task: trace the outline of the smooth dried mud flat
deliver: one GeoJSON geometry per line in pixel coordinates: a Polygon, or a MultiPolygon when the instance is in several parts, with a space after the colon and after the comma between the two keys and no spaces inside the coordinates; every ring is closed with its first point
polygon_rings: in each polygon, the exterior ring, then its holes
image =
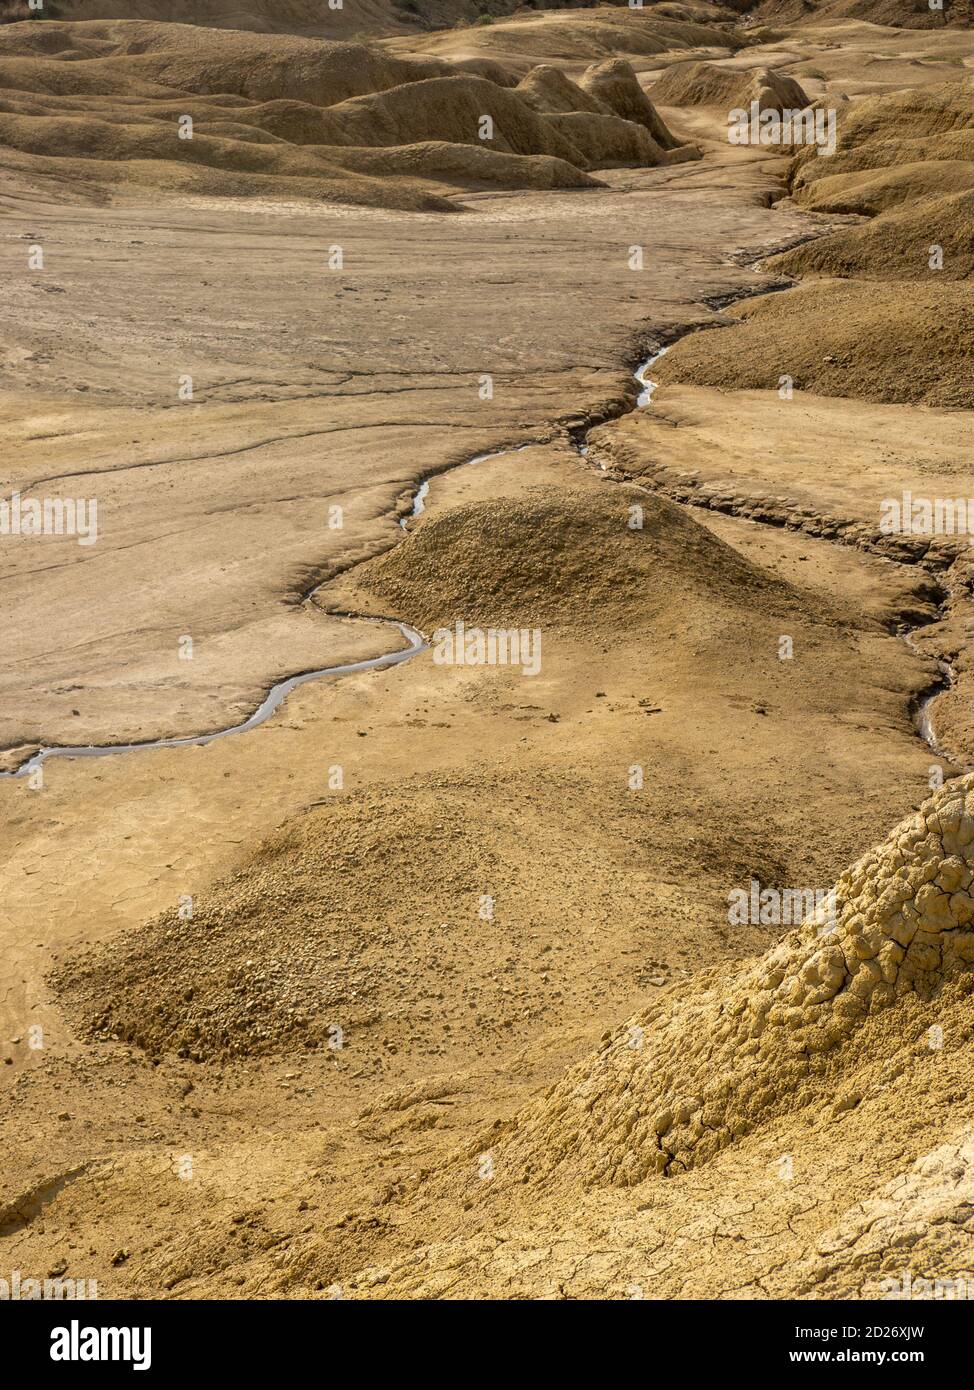
{"type": "Polygon", "coordinates": [[[0,740],[8,773],[42,749],[183,739],[241,724],[278,681],[404,649],[403,623],[431,644],[399,665],[307,681],[255,729],[201,745],[46,758],[40,775],[0,779],[0,1136],[0,1247],[7,1268],[97,1279],[101,1298],[877,1298],[907,1264],[919,1278],[968,1278],[974,1263],[974,739],[967,656],[974,622],[968,537],[893,533],[882,524],[884,498],[974,496],[970,199],[974,186],[974,39],[968,21],[914,29],[896,6],[823,5],[804,18],[767,2],[748,21],[715,5],[532,12],[423,33],[376,1],[354,43],[335,50],[306,5],[189,25],[182,6],[76,3],[48,21],[0,25],[0,233],[7,291],[0,314],[4,496],[98,498],[98,538],[0,536],[6,606],[0,740]],[[842,110],[832,162],[727,143],[726,102],[742,92],[768,103],[795,89],[842,110]],[[438,660],[438,631],[540,631],[540,668],[438,660]],[[488,100],[505,147],[485,152],[468,117],[488,100]],[[632,371],[663,346],[647,404],[632,371]],[[181,148],[173,123],[188,110],[203,144],[181,148]]]}

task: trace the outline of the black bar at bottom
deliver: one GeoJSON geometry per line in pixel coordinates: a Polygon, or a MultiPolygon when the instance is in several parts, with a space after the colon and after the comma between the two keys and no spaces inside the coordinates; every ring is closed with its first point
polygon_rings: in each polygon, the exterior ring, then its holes
{"type": "MultiPolygon", "coordinates": [[[[374,1375],[380,1346],[375,1337],[397,1313],[396,1304],[350,1306],[338,1299],[309,1302],[11,1302],[2,1315],[7,1351],[16,1357],[18,1381],[35,1369],[66,1382],[86,1373],[131,1376],[242,1372],[251,1380],[262,1372],[277,1373],[296,1356],[325,1368],[339,1350],[344,1358],[355,1351],[348,1337],[367,1335],[369,1372],[374,1375]]],[[[604,1329],[614,1335],[624,1328],[626,1337],[665,1338],[676,1361],[683,1358],[697,1376],[701,1370],[782,1371],[795,1367],[824,1370],[834,1366],[865,1366],[908,1371],[953,1368],[969,1341],[967,1310],[951,1297],[873,1302],[641,1302],[604,1329]]],[[[408,1371],[411,1350],[423,1344],[423,1328],[414,1325],[405,1344],[388,1342],[391,1368],[400,1376],[408,1371]]],[[[405,1305],[412,1315],[446,1317],[441,1332],[460,1314],[432,1304],[423,1313],[414,1305],[405,1305]]],[[[577,1322],[563,1332],[565,1356],[573,1355],[577,1322]]],[[[450,1342],[445,1342],[437,1359],[440,1372],[450,1373],[450,1342]]],[[[545,1360],[559,1349],[546,1324],[545,1360]]]]}

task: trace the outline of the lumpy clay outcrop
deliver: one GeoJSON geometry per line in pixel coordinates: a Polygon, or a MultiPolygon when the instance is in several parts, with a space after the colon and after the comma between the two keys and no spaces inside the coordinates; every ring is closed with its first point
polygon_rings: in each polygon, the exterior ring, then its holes
{"type": "Polygon", "coordinates": [[[720,967],[703,973],[688,987],[669,988],[648,1010],[634,1017],[523,1115],[505,1144],[501,1168],[516,1181],[531,1183],[562,1169],[589,1184],[632,1185],[654,1174],[672,1176],[700,1165],[771,1117],[801,1108],[826,1087],[832,1095],[841,1091],[844,1050],[869,1017],[897,1006],[905,994],[932,1001],[943,986],[974,970],[974,778],[966,778],[940,791],[839,878],[830,899],[761,957],[729,977],[720,967]]]}

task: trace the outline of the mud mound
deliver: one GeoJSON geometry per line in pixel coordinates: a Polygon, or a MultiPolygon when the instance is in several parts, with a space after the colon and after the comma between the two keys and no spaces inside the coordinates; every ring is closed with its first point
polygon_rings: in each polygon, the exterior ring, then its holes
{"type": "Polygon", "coordinates": [[[521,156],[503,153],[483,148],[430,141],[384,149],[355,149],[342,152],[342,166],[377,179],[384,176],[403,176],[453,187],[473,190],[500,187],[508,189],[567,189],[596,188],[604,186],[600,180],[584,173],[572,164],[549,156],[521,156]]]}
{"type": "Polygon", "coordinates": [[[579,150],[559,133],[556,126],[527,107],[515,93],[473,75],[428,79],[339,104],[324,114],[323,144],[368,146],[405,144],[434,139],[460,144],[485,145],[506,153],[549,155],[579,163],[579,150]],[[488,143],[481,136],[481,122],[486,115],[493,121],[493,133],[488,143]]]}
{"type": "Polygon", "coordinates": [[[789,377],[794,388],[825,396],[844,396],[879,402],[920,404],[968,409],[974,408],[974,307],[966,284],[944,282],[931,270],[928,282],[916,282],[906,297],[895,283],[812,280],[784,293],[764,296],[734,310],[743,321],[724,329],[693,334],[676,344],[654,371],[659,380],[735,390],[779,390],[782,377],[789,377]]]}
{"type": "Polygon", "coordinates": [[[879,26],[910,29],[941,29],[945,27],[971,27],[974,23],[974,6],[970,0],[948,0],[941,10],[932,10],[927,0],[762,0],[751,12],[755,19],[772,24],[792,24],[808,20],[829,19],[856,19],[879,26]]]}
{"type": "Polygon", "coordinates": [[[59,66],[63,82],[81,81],[93,71],[122,96],[132,86],[146,91],[150,86],[200,94],[231,94],[257,101],[291,99],[324,106],[449,71],[448,65],[432,60],[406,60],[365,44],[322,41],[284,34],[264,35],[186,25],[153,24],[131,20],[78,25],[49,20],[39,24],[13,24],[0,31],[0,56],[38,61],[43,55],[59,66]]]}
{"type": "MultiPolygon", "coordinates": [[[[974,78],[961,81],[912,89],[903,92],[864,99],[842,113],[839,123],[837,153],[829,159],[818,158],[815,149],[802,150],[796,157],[792,183],[795,198],[804,205],[811,199],[813,186],[823,180],[832,181],[836,176],[943,160],[974,160],[974,78]]],[[[826,210],[840,210],[823,201],[820,205],[826,210]]]]}
{"type": "Polygon", "coordinates": [[[502,1149],[499,1167],[515,1181],[540,1181],[564,1166],[588,1183],[632,1185],[654,1174],[669,1176],[695,1168],[776,1115],[832,1100],[840,1107],[858,1103],[851,1040],[869,1016],[898,1008],[906,995],[932,1000],[953,980],[967,993],[974,985],[974,793],[969,780],[957,788],[945,788],[838,879],[830,899],[760,959],[729,977],[721,970],[706,971],[688,987],[671,987],[655,1004],[608,1038],[599,1052],[571,1070],[542,1101],[523,1114],[502,1149]]]}
{"type": "Polygon", "coordinates": [[[667,127],[642,89],[631,66],[625,59],[615,58],[598,64],[588,69],[581,79],[581,87],[605,107],[623,119],[644,127],[662,149],[673,149],[680,143],[667,127]]]}
{"type": "MultiPolygon", "coordinates": [[[[349,160],[349,167],[327,162],[312,176],[293,175],[280,170],[236,172],[201,163],[181,163],[151,159],[133,159],[123,163],[85,159],[52,158],[38,155],[22,155],[12,151],[0,158],[0,164],[31,179],[44,178],[69,191],[70,197],[85,201],[102,201],[107,191],[116,187],[123,198],[153,196],[259,199],[277,201],[281,199],[409,211],[455,213],[460,210],[456,202],[409,178],[372,178],[355,173],[352,166],[359,160],[349,160]]],[[[431,181],[463,188],[487,186],[467,171],[465,177],[431,181]]],[[[537,186],[528,180],[515,186],[537,186]]]]}
{"type": "Polygon", "coordinates": [[[618,59],[591,67],[578,86],[557,69],[542,64],[531,70],[517,87],[517,95],[534,109],[546,115],[549,123],[565,136],[594,168],[622,164],[650,165],[668,162],[666,154],[680,148],[688,159],[697,153],[694,147],[680,145],[645,96],[630,65],[618,59]]]}
{"type": "Polygon", "coordinates": [[[441,64],[398,60],[378,50],[360,44],[323,42],[287,36],[259,37],[241,33],[187,28],[186,33],[197,42],[171,43],[168,32],[153,52],[141,46],[112,62],[113,71],[180,91],[190,91],[204,95],[229,93],[257,101],[288,99],[326,107],[354,97],[382,91],[445,72],[441,64]]]}
{"type": "Polygon", "coordinates": [[[796,80],[774,69],[767,69],[751,74],[705,62],[675,64],[665,70],[652,89],[653,98],[658,104],[676,106],[698,106],[749,109],[752,101],[757,101],[761,110],[802,110],[810,104],[810,99],[796,80]]]}
{"type": "Polygon", "coordinates": [[[915,138],[922,136],[935,139],[955,130],[974,128],[974,75],[955,82],[914,88],[888,95],[864,100],[853,107],[842,127],[842,146],[858,146],[887,137],[892,131],[915,138]]]}
{"type": "MultiPolygon", "coordinates": [[[[355,6],[329,7],[325,0],[45,0],[45,15],[70,21],[141,20],[249,31],[264,34],[289,34],[330,39],[354,34],[387,35],[415,32],[418,27],[447,27],[461,17],[474,19],[480,11],[473,0],[416,0],[411,9],[392,0],[356,0],[355,6]]],[[[37,13],[29,11],[27,0],[6,0],[12,19],[37,19],[37,13]]],[[[501,13],[514,8],[514,0],[490,0],[501,13]]]]}
{"type": "MultiPolygon", "coordinates": [[[[651,167],[669,162],[669,157],[678,151],[666,151],[639,125],[612,115],[591,114],[587,112],[550,113],[546,119],[547,124],[561,135],[577,153],[574,162],[583,167],[595,168],[626,167],[651,167]]],[[[695,152],[689,147],[682,147],[690,158],[695,152]]]]}
{"type": "Polygon", "coordinates": [[[810,105],[810,99],[797,81],[788,75],[771,69],[766,69],[754,75],[747,87],[741,106],[748,106],[752,100],[758,102],[760,110],[772,110],[780,112],[786,109],[801,110],[810,105]]]}
{"type": "Polygon", "coordinates": [[[278,194],[408,209],[457,210],[440,195],[455,188],[574,188],[594,186],[584,171],[595,167],[663,164],[670,150],[655,142],[642,122],[627,121],[575,88],[570,110],[543,113],[512,88],[508,73],[504,85],[439,61],[412,61],[357,44],[128,21],[71,25],[49,20],[43,24],[13,24],[0,33],[0,133],[10,164],[83,182],[262,197],[278,194]],[[194,122],[190,139],[177,134],[186,117],[194,122]],[[377,149],[402,152],[371,158],[363,152],[377,149]]]}
{"type": "MultiPolygon", "coordinates": [[[[71,21],[120,20],[142,20],[248,30],[263,33],[292,33],[312,36],[333,37],[347,27],[356,27],[363,32],[390,33],[401,32],[408,27],[390,0],[359,0],[353,24],[349,24],[342,10],[331,10],[319,0],[45,0],[44,15],[71,21]]],[[[27,0],[8,0],[11,17],[37,20],[38,12],[29,10],[27,0]]]]}
{"type": "Polygon", "coordinates": [[[707,62],[675,62],[666,68],[651,88],[653,99],[658,104],[672,106],[702,106],[729,107],[736,104],[736,98],[742,86],[741,73],[707,62]]]}
{"type": "MultiPolygon", "coordinates": [[[[122,1039],[155,1057],[176,1055],[199,1063],[342,1049],[351,1066],[381,1070],[381,1059],[398,1053],[452,1067],[463,1052],[472,1058],[531,1034],[542,1017],[561,1029],[595,1017],[606,979],[628,998],[635,970],[604,921],[624,922],[635,891],[647,912],[624,938],[631,947],[635,930],[649,957],[675,911],[673,894],[653,888],[653,875],[707,877],[706,897],[714,862],[741,864],[739,834],[721,815],[699,850],[686,842],[685,824],[648,825],[644,809],[583,767],[538,767],[528,779],[520,756],[513,765],[495,757],[470,763],[461,776],[423,775],[359,793],[347,786],[252,849],[242,870],[195,901],[191,919],[171,910],[106,946],[66,961],[53,978],[62,1001],[85,1035],[100,1040],[122,1039]],[[563,922],[573,922],[570,955],[581,964],[570,978],[558,968],[554,997],[547,973],[560,955],[563,922]],[[482,916],[484,893],[497,904],[494,921],[482,916]]],[[[702,950],[689,931],[679,952],[702,950]]],[[[539,708],[534,727],[551,730],[539,708]]]]}
{"type": "Polygon", "coordinates": [[[699,15],[685,7],[651,5],[635,11],[624,7],[559,9],[552,13],[526,13],[482,27],[462,28],[408,40],[409,51],[451,60],[474,57],[492,59],[523,75],[534,66],[554,60],[567,63],[601,62],[619,54],[648,57],[673,51],[708,48],[737,49],[745,42],[727,23],[728,11],[710,7],[699,15]]]}
{"type": "Polygon", "coordinates": [[[387,611],[407,616],[428,632],[459,620],[484,626],[535,625],[645,624],[664,612],[679,610],[690,591],[736,605],[747,595],[763,595],[763,602],[784,601],[791,592],[751,565],[672,504],[635,490],[591,497],[565,491],[541,490],[529,500],[482,502],[457,507],[422,524],[398,547],[356,569],[356,585],[387,611]],[[634,518],[642,523],[639,530],[629,524],[634,518]]]}
{"type": "MultiPolygon", "coordinates": [[[[354,4],[332,9],[322,0],[45,0],[44,16],[73,21],[120,20],[144,20],[250,31],[265,34],[283,33],[330,39],[361,34],[376,35],[415,34],[417,30],[443,30],[462,22],[476,23],[485,17],[503,17],[521,8],[521,0],[451,0],[358,0],[354,4]]],[[[656,7],[670,19],[706,23],[721,13],[720,8],[709,4],[694,5],[668,4],[656,7]]],[[[37,20],[38,13],[29,9],[28,0],[1,0],[0,20],[37,20]]],[[[537,0],[532,9],[568,10],[588,4],[591,0],[537,0]]]]}
{"type": "Polygon", "coordinates": [[[869,224],[853,228],[799,248],[771,261],[773,267],[795,275],[817,274],[841,277],[863,277],[876,280],[929,281],[933,274],[948,280],[965,280],[974,274],[974,183],[968,191],[916,203],[901,212],[884,216],[869,224]],[[931,253],[936,246],[942,254],[942,265],[935,271],[931,266],[931,253]]]}
{"type": "Polygon", "coordinates": [[[482,124],[485,115],[494,122],[488,148],[509,154],[551,156],[583,169],[621,165],[653,166],[664,162],[664,152],[641,126],[613,115],[577,111],[539,115],[515,93],[473,75],[426,79],[333,106],[315,122],[318,143],[331,146],[398,146],[434,139],[483,149],[482,124]]]}
{"type": "MultiPolygon", "coordinates": [[[[801,205],[811,210],[871,217],[922,200],[944,196],[974,188],[974,160],[939,159],[825,176],[803,186],[799,198],[801,205]]],[[[972,132],[971,151],[974,155],[974,132],[972,132]]]]}
{"type": "Polygon", "coordinates": [[[514,88],[518,86],[518,76],[502,64],[485,58],[458,58],[451,63],[452,68],[460,72],[468,72],[487,79],[499,86],[507,88],[514,88]]]}
{"type": "Polygon", "coordinates": [[[547,65],[538,65],[530,70],[517,85],[518,96],[535,110],[542,113],[564,112],[576,112],[605,113],[607,107],[565,76],[561,70],[547,65]]]}
{"type": "MultiPolygon", "coordinates": [[[[182,161],[171,160],[172,141],[160,128],[82,119],[37,118],[30,120],[0,115],[0,141],[6,146],[5,163],[21,159],[20,167],[98,185],[115,184],[154,188],[159,191],[247,197],[289,195],[359,205],[430,211],[455,211],[453,204],[415,183],[371,179],[341,165],[338,151],[315,152],[284,146],[200,136],[194,137],[182,161]],[[48,152],[59,149],[57,158],[48,152]]],[[[470,161],[470,182],[476,182],[476,162],[470,161]]]]}
{"type": "MultiPolygon", "coordinates": [[[[415,1030],[420,1014],[428,1011],[426,957],[444,949],[440,923],[454,921],[462,903],[476,925],[480,892],[516,879],[524,831],[517,805],[523,792],[511,786],[499,791],[488,839],[467,825],[471,790],[430,778],[424,786],[399,785],[391,794],[337,794],[333,803],[290,824],[254,850],[246,867],[195,904],[191,919],[170,910],[109,949],[97,949],[63,966],[54,984],[88,1035],[131,1042],[153,1056],[175,1055],[201,1062],[331,1047],[355,1044],[372,1028],[382,1026],[371,1055],[381,1052],[383,1036],[391,1046],[427,1047],[415,1030]],[[402,944],[404,900],[410,903],[410,942],[402,944]]],[[[464,984],[473,991],[494,993],[499,1029],[505,1012],[500,983],[488,980],[498,963],[492,940],[484,940],[481,960],[465,961],[464,984]]],[[[429,1050],[443,1046],[450,1029],[466,1025],[467,1000],[458,996],[455,1008],[444,1009],[429,1050]]],[[[527,910],[523,935],[527,950],[532,924],[527,910]]]]}

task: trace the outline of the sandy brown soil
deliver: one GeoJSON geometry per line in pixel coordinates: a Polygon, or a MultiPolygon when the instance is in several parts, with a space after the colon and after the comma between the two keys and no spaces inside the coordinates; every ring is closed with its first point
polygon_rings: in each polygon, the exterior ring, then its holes
{"type": "MultiPolygon", "coordinates": [[[[805,238],[846,237],[849,216],[805,205],[791,160],[725,143],[719,108],[693,102],[661,114],[703,157],[649,167],[595,167],[593,189],[439,189],[452,211],[358,208],[275,197],[200,197],[83,180],[58,197],[42,165],[24,165],[4,189],[2,227],[11,290],[1,323],[6,488],[98,488],[100,540],[3,538],[8,614],[2,741],[10,764],[40,745],[199,733],[244,717],[282,675],[385,651],[402,639],[377,616],[433,633],[456,624],[541,630],[541,668],[439,664],[428,649],[398,667],[305,684],[260,728],[209,745],[47,761],[43,781],[1,780],[0,1048],[0,1250],[8,1268],[97,1279],[101,1297],[876,1298],[891,1273],[958,1277],[974,1263],[970,1077],[974,824],[965,770],[974,757],[967,679],[971,571],[965,542],[883,534],[877,512],[888,493],[972,494],[964,276],[904,295],[849,252],[847,271],[737,304],[782,279],[762,258],[805,238]],[[731,920],[728,897],[754,880],[773,893],[835,891],[833,921],[731,920]],[[667,341],[650,406],[635,411],[634,363],[667,341]],[[919,736],[916,710],[941,676],[949,661],[953,686],[932,705],[936,747],[919,736]],[[432,479],[423,512],[400,528],[420,479],[432,479]],[[942,345],[933,369],[915,339],[920,322],[942,345]],[[26,247],[41,243],[45,269],[27,274],[26,247]],[[346,253],[340,273],[323,268],[336,240],[346,253]],[[187,371],[197,385],[190,403],[174,391],[187,371]]],[[[748,72],[777,52],[782,72],[858,95],[939,84],[970,36],[818,22],[757,46],[713,11],[725,42],[681,52],[748,72]],[[872,52],[889,56],[889,82],[874,82],[872,52]]],[[[518,78],[542,60],[593,92],[590,64],[617,53],[632,61],[646,92],[675,55],[649,45],[643,17],[599,10],[535,16],[383,44],[403,60],[500,61],[518,78]]],[[[567,89],[544,75],[528,85],[549,104],[567,89]]]]}

